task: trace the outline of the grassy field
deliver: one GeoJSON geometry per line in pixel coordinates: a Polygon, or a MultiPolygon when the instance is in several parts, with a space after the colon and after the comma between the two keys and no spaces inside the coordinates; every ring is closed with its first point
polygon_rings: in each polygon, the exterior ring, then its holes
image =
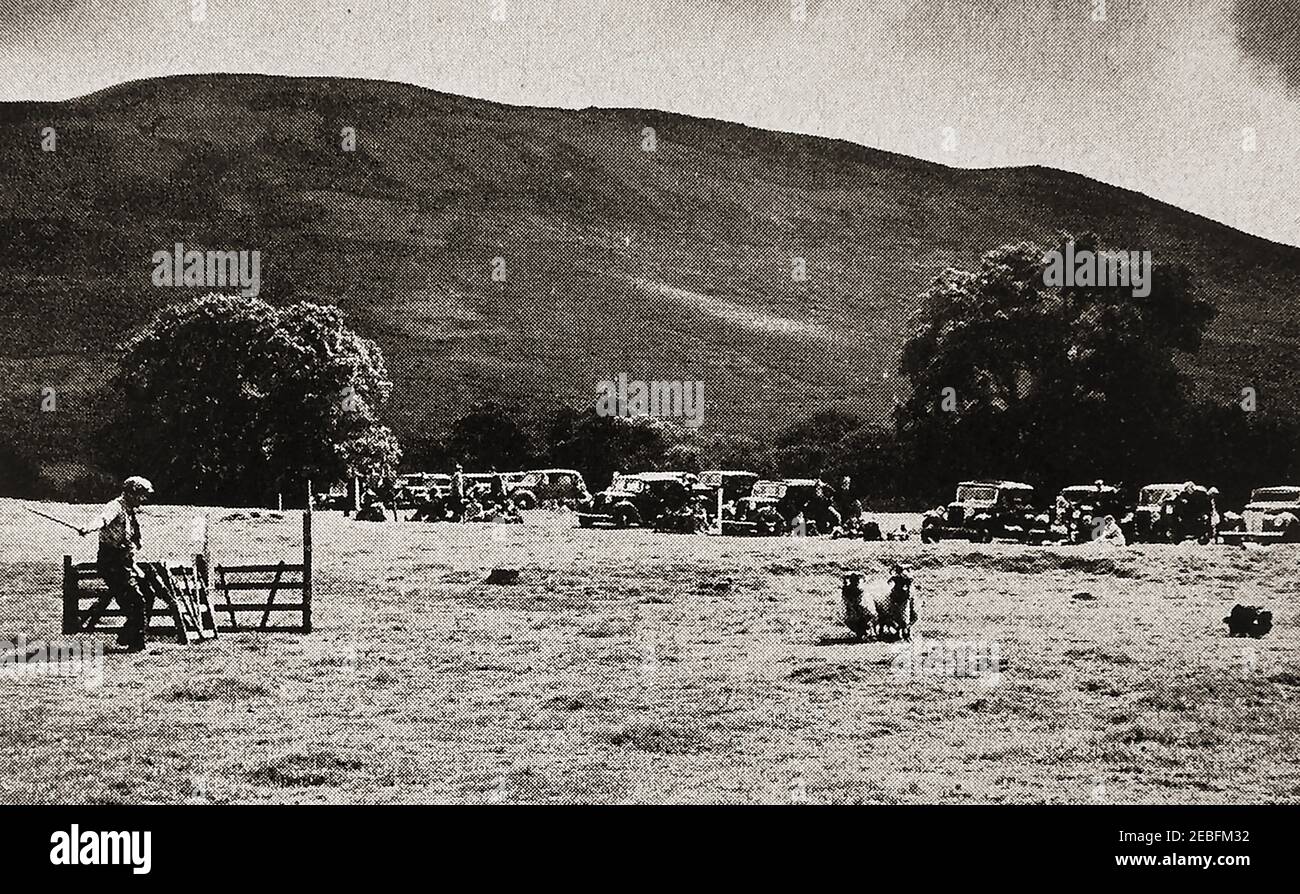
{"type": "MultiPolygon", "coordinates": [[[[1300,579],[1296,549],[1149,546],[1117,550],[697,537],[575,529],[571,517],[530,512],[525,526],[365,524],[322,512],[316,516],[316,632],[310,635],[234,634],[188,648],[157,642],[144,654],[106,653],[102,685],[91,689],[72,679],[0,679],[0,802],[447,802],[756,803],[1069,802],[1300,802],[1300,579]],[[878,587],[895,557],[915,564],[921,649],[960,640],[992,644],[999,672],[975,678],[897,673],[899,645],[850,641],[839,619],[839,570],[861,568],[878,587]],[[1221,620],[1236,601],[1273,610],[1275,629],[1261,641],[1230,639],[1221,620]],[[523,569],[517,586],[485,586],[486,571],[500,564],[523,569]]],[[[0,635],[59,638],[61,555],[90,559],[94,545],[0,500],[0,635]]],[[[226,563],[294,559],[300,527],[297,513],[211,510],[213,556],[226,563]]],[[[192,508],[146,509],[147,558],[187,555],[192,508]]],[[[72,521],[89,514],[88,507],[45,506],[72,521]]]]}

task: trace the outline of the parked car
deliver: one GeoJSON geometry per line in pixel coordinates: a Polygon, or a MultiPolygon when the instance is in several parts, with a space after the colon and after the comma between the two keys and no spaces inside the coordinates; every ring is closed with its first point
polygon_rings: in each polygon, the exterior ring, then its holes
{"type": "Polygon", "coordinates": [[[511,498],[520,509],[532,509],[544,504],[562,504],[583,509],[590,505],[592,497],[580,472],[570,469],[540,469],[527,471],[510,491],[511,498]]]}
{"type": "Polygon", "coordinates": [[[1138,542],[1178,542],[1191,538],[1207,544],[1215,538],[1217,510],[1215,503],[1216,490],[1189,483],[1150,484],[1140,489],[1134,515],[1134,530],[1131,539],[1138,542]]]}
{"type": "Polygon", "coordinates": [[[740,500],[751,496],[754,486],[759,480],[759,476],[754,472],[729,470],[710,470],[701,473],[698,484],[694,488],[696,496],[704,500],[710,518],[715,518],[718,511],[718,498],[720,493],[725,515],[729,509],[732,515],[740,500]]]}
{"type": "Polygon", "coordinates": [[[476,494],[481,498],[487,497],[494,493],[498,488],[507,495],[522,481],[525,473],[521,472],[476,472],[464,474],[467,495],[476,494]]]}
{"type": "Polygon", "coordinates": [[[766,535],[791,533],[796,517],[803,513],[808,533],[830,533],[831,519],[828,509],[833,511],[834,490],[821,479],[792,478],[777,480],[759,480],[754,484],[750,495],[737,500],[734,519],[724,518],[722,528],[724,534],[753,534],[766,535]]]}
{"type": "Polygon", "coordinates": [[[330,510],[348,512],[352,511],[353,505],[352,500],[346,485],[334,485],[326,492],[315,494],[313,498],[313,508],[319,510],[330,510]]]}
{"type": "Polygon", "coordinates": [[[1033,506],[1035,491],[1031,485],[1013,481],[986,479],[966,481],[958,484],[954,501],[947,506],[925,514],[920,530],[922,542],[933,543],[943,539],[965,539],[977,542],[990,542],[996,539],[1008,539],[1023,542],[1042,542],[1052,535],[1033,506]]]}
{"type": "Polygon", "coordinates": [[[1242,513],[1225,513],[1223,527],[1219,536],[1226,542],[1263,542],[1274,541],[1288,543],[1300,543],[1300,486],[1286,485],[1257,488],[1252,491],[1249,503],[1245,507],[1242,513]]]}
{"type": "Polygon", "coordinates": [[[679,512],[690,500],[698,477],[690,472],[648,472],[616,476],[608,488],[594,496],[590,508],[577,514],[580,526],[608,525],[621,528],[653,525],[664,512],[679,512]]]}
{"type": "Polygon", "coordinates": [[[1134,513],[1119,488],[1099,482],[1089,485],[1076,485],[1063,488],[1046,517],[1040,515],[1039,522],[1047,521],[1050,526],[1051,539],[1062,540],[1073,543],[1082,543],[1094,539],[1103,519],[1108,516],[1113,517],[1128,540],[1134,539],[1134,513]]]}
{"type": "Polygon", "coordinates": [[[410,508],[424,504],[432,494],[444,496],[450,492],[452,476],[433,473],[414,472],[400,475],[397,480],[397,508],[410,508]]]}

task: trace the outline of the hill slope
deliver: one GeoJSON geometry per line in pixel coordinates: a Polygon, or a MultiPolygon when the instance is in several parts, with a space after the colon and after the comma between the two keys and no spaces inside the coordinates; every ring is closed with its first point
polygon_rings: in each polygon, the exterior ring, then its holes
{"type": "Polygon", "coordinates": [[[219,75],[135,82],[69,102],[0,104],[0,375],[12,381],[0,422],[43,460],[80,462],[94,453],[85,435],[107,410],[100,389],[121,336],[163,304],[197,292],[153,287],[151,254],[173,246],[261,250],[264,299],[335,302],[386,351],[396,385],[393,411],[399,434],[440,429],[450,417],[485,397],[530,404],[589,403],[597,381],[625,371],[632,379],[703,379],[707,406],[704,431],[766,433],[828,402],[880,416],[903,390],[892,373],[920,289],[947,264],[971,264],[987,247],[1024,238],[1046,240],[1059,229],[1096,230],[1112,244],[1188,263],[1222,314],[1190,370],[1206,393],[1228,400],[1246,383],[1258,387],[1263,408],[1300,405],[1300,381],[1294,362],[1300,331],[1291,303],[1300,282],[1300,249],[1271,244],[1132,192],[1046,168],[962,171],[837,141],[770,132],[661,112],[512,108],[384,82],[219,75]],[[41,387],[61,389],[60,413],[38,413],[41,387]],[[57,129],[58,153],[39,151],[43,127],[57,129]],[[792,257],[807,258],[808,282],[792,281],[792,257]],[[356,128],[356,152],[340,151],[340,132],[356,128]],[[507,282],[492,282],[491,263],[505,258],[507,282]],[[645,127],[656,129],[656,151],[641,148],[645,127]]]}

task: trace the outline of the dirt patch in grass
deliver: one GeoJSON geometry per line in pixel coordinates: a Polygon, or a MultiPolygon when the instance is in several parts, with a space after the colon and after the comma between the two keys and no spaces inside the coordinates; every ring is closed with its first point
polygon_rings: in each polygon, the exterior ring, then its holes
{"type": "Polygon", "coordinates": [[[692,754],[707,751],[707,743],[698,731],[656,720],[637,720],[614,728],[602,731],[595,738],[603,743],[644,752],[666,754],[692,754]]]}
{"type": "Polygon", "coordinates": [[[362,769],[365,765],[355,760],[342,758],[330,751],[306,754],[298,753],[285,755],[247,772],[247,778],[256,783],[282,787],[295,787],[340,786],[346,782],[350,774],[362,769]]]}
{"type": "Polygon", "coordinates": [[[261,684],[235,678],[222,676],[191,680],[168,688],[159,693],[156,698],[163,701],[188,701],[195,702],[228,701],[232,702],[265,698],[274,694],[261,684]]]}

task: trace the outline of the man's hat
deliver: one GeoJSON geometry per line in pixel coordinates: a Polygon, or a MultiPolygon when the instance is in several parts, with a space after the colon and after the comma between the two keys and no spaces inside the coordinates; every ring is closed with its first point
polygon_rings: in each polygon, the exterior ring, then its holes
{"type": "Polygon", "coordinates": [[[131,476],[124,481],[122,487],[124,493],[143,495],[152,495],[154,492],[154,488],[151,482],[140,476],[131,476]]]}

